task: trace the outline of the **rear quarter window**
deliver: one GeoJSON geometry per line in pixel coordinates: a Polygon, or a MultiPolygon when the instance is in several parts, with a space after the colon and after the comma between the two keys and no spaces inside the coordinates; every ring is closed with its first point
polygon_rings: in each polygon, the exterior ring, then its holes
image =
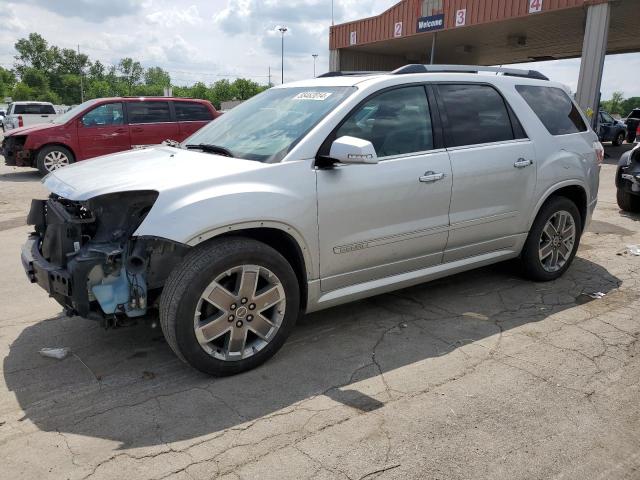
{"type": "Polygon", "coordinates": [[[174,102],[176,117],[177,121],[208,121],[213,119],[213,115],[209,108],[208,108],[203,104],[195,102],[174,102]]]}
{"type": "Polygon", "coordinates": [[[587,126],[583,120],[578,109],[567,94],[562,89],[555,87],[534,86],[526,85],[516,85],[516,89],[524,99],[541,121],[550,134],[555,136],[583,132],[587,130],[587,126]]]}

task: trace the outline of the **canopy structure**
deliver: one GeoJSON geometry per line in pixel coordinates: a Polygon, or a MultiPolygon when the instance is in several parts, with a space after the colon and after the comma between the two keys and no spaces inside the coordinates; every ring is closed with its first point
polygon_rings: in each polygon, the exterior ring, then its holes
{"type": "Polygon", "coordinates": [[[330,27],[330,65],[332,70],[391,70],[409,63],[431,63],[497,65],[546,60],[582,57],[577,101],[585,109],[597,110],[604,58],[605,54],[627,53],[640,51],[640,1],[636,0],[402,0],[380,15],[330,27]]]}

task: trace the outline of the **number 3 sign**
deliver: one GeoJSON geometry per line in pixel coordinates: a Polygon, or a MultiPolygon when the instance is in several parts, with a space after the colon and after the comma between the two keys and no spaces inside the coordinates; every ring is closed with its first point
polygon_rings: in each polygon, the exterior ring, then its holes
{"type": "Polygon", "coordinates": [[[457,10],[455,20],[455,25],[456,27],[463,26],[466,24],[466,9],[460,9],[462,10],[457,10]]]}
{"type": "Polygon", "coordinates": [[[529,13],[534,13],[541,12],[542,10],[542,6],[543,0],[529,0],[529,13]]]}

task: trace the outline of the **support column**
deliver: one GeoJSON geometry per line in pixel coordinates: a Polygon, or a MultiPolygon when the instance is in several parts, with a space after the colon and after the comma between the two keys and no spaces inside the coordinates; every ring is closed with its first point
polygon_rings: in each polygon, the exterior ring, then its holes
{"type": "Polygon", "coordinates": [[[329,71],[339,71],[341,70],[340,63],[340,51],[336,49],[331,49],[329,53],[329,71]]]}
{"type": "Polygon", "coordinates": [[[430,56],[429,64],[434,64],[435,56],[436,42],[437,36],[437,32],[435,32],[433,33],[432,42],[430,56]]]}
{"type": "Polygon", "coordinates": [[[602,3],[588,7],[583,44],[582,54],[576,98],[577,102],[585,112],[590,108],[593,113],[592,122],[593,126],[597,120],[599,107],[600,93],[604,62],[607,46],[610,15],[610,3],[602,3]]]}

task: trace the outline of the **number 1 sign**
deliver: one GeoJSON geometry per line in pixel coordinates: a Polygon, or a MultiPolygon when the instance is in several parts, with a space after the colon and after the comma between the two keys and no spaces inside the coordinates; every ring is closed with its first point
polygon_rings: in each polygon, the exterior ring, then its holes
{"type": "Polygon", "coordinates": [[[541,12],[542,10],[542,6],[543,0],[529,0],[529,13],[534,13],[541,12]]]}

